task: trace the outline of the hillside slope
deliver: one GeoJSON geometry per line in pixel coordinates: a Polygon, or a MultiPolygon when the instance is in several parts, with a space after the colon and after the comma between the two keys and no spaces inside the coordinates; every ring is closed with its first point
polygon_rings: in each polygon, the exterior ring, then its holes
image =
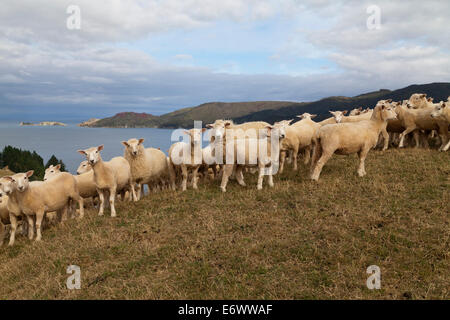
{"type": "Polygon", "coordinates": [[[373,107],[380,99],[392,99],[396,101],[407,99],[414,93],[425,93],[429,96],[434,97],[435,101],[446,100],[450,93],[450,83],[433,83],[421,85],[413,85],[400,89],[392,91],[385,89],[352,97],[330,97],[312,102],[265,101],[228,103],[220,102],[206,103],[195,107],[185,108],[166,114],[158,116],[128,112],[118,114],[112,117],[101,120],[91,125],[97,127],[145,127],[176,128],[180,127],[191,128],[194,120],[200,120],[205,124],[212,122],[217,119],[232,119],[238,123],[249,121],[266,121],[270,123],[281,120],[293,118],[297,115],[307,112],[319,115],[318,120],[329,116],[328,110],[347,110],[359,107],[373,107]]]}
{"type": "Polygon", "coordinates": [[[221,193],[218,182],[199,183],[199,191],[176,192],[166,191],[152,194],[137,203],[118,203],[118,218],[100,217],[90,209],[81,221],[71,220],[60,226],[51,226],[43,231],[43,242],[32,243],[18,235],[15,247],[0,247],[0,299],[449,299],[450,249],[450,153],[440,153],[434,150],[405,150],[371,151],[366,161],[367,177],[359,178],[356,174],[357,156],[335,156],[326,164],[318,184],[306,179],[308,169],[301,165],[298,174],[289,170],[274,179],[275,187],[256,191],[256,176],[245,174],[248,187],[244,188],[231,181],[226,194],[221,193]],[[68,265],[78,265],[81,269],[81,290],[66,290],[67,270],[68,265]],[[381,290],[368,290],[366,268],[374,264],[381,268],[381,290]]]}

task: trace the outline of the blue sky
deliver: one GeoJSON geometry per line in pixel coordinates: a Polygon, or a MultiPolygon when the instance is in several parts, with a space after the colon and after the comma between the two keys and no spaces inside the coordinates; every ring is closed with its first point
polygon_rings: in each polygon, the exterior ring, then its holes
{"type": "Polygon", "coordinates": [[[365,1],[229,0],[220,2],[212,0],[151,0],[147,1],[129,0],[93,1],[79,0],[81,29],[69,30],[65,24],[70,15],[66,11],[73,1],[57,1],[5,0],[0,3],[0,112],[3,118],[67,120],[109,116],[122,111],[131,111],[161,114],[210,101],[250,101],[267,100],[310,101],[333,95],[355,95],[383,88],[397,89],[411,84],[450,81],[450,42],[450,26],[448,22],[450,3],[442,1],[365,1]],[[366,11],[372,4],[379,9],[380,24],[378,29],[368,29],[367,21],[371,14],[366,11]]]}

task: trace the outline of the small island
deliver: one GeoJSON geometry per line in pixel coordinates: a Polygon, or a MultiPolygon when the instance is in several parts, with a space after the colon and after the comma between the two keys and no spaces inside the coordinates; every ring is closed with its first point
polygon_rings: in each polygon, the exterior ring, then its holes
{"type": "Polygon", "coordinates": [[[21,121],[20,126],[67,126],[67,125],[61,122],[55,122],[46,121],[37,123],[26,122],[22,122],[21,121]]]}
{"type": "Polygon", "coordinates": [[[88,120],[77,125],[80,127],[90,127],[92,126],[97,122],[101,120],[96,118],[92,118],[88,120]]]}

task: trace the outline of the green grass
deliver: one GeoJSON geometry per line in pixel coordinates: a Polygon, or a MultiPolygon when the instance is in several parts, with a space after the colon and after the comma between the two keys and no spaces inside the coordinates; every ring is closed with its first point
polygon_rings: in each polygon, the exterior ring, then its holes
{"type": "Polygon", "coordinates": [[[301,163],[299,172],[293,173],[289,165],[285,173],[274,178],[275,186],[272,190],[265,183],[263,191],[256,191],[256,176],[246,174],[247,187],[243,188],[231,181],[225,194],[220,192],[217,180],[200,183],[198,191],[177,192],[165,191],[151,194],[137,204],[119,203],[117,218],[99,217],[91,209],[82,221],[73,220],[45,229],[42,243],[33,243],[22,237],[17,238],[16,247],[0,247],[0,299],[320,299],[449,299],[450,267],[449,252],[450,218],[449,193],[450,153],[442,153],[432,150],[407,150],[370,153],[366,162],[367,177],[360,178],[356,175],[357,159],[353,156],[334,156],[324,168],[319,183],[306,179],[307,169],[301,163]],[[66,290],[66,267],[71,264],[80,265],[82,274],[82,290],[66,290]],[[366,288],[367,266],[378,265],[382,273],[381,290],[370,290],[366,288]]]}

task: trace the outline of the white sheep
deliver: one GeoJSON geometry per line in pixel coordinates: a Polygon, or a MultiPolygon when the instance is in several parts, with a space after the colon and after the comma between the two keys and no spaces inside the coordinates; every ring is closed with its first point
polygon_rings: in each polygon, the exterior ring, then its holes
{"type": "Polygon", "coordinates": [[[414,132],[417,147],[419,146],[418,139],[419,130],[437,130],[441,139],[441,145],[439,149],[442,152],[448,142],[448,122],[445,120],[437,118],[433,118],[431,115],[435,108],[433,104],[423,107],[415,109],[408,103],[407,106],[403,105],[395,107],[399,119],[405,129],[400,135],[400,139],[399,148],[404,147],[404,142],[405,136],[411,132],[414,132]]]}
{"type": "MultiPolygon", "coordinates": [[[[447,121],[447,123],[450,123],[450,101],[448,102],[441,102],[440,104],[436,105],[434,109],[431,113],[431,117],[435,118],[436,119],[447,121]]],[[[448,151],[450,147],[450,138],[448,142],[442,149],[442,151],[448,151]]],[[[450,100],[450,96],[449,99],[447,100],[450,100]]]]}
{"type": "MultiPolygon", "coordinates": [[[[5,238],[6,232],[6,225],[9,225],[10,223],[9,215],[8,204],[9,197],[1,190],[0,191],[0,245],[2,245],[5,238]]],[[[0,189],[2,181],[0,178],[0,189]]]]}
{"type": "MultiPolygon", "coordinates": [[[[83,161],[80,165],[77,171],[78,173],[77,175],[73,175],[77,183],[79,194],[83,199],[87,200],[92,198],[92,203],[94,202],[94,198],[98,197],[97,188],[94,179],[94,173],[91,168],[89,164],[86,164],[87,161],[83,161]]],[[[46,181],[54,177],[59,173],[61,173],[60,168],[62,167],[59,165],[55,166],[51,165],[50,167],[45,170],[44,181],[46,181]]]]}
{"type": "Polygon", "coordinates": [[[363,176],[366,174],[365,167],[365,159],[368,153],[377,143],[380,132],[386,125],[387,120],[396,118],[396,114],[391,106],[379,105],[373,110],[372,119],[356,122],[332,124],[323,126],[319,129],[315,143],[315,148],[313,154],[312,169],[311,180],[318,180],[322,169],[325,164],[331,157],[334,153],[347,155],[348,154],[358,153],[360,161],[358,172],[359,176],[363,176]]]}
{"type": "MultiPolygon", "coordinates": [[[[305,157],[304,162],[305,164],[309,163],[312,144],[313,139],[317,131],[322,126],[318,123],[315,122],[311,119],[317,115],[312,115],[308,113],[304,113],[305,114],[296,117],[303,119],[289,126],[285,127],[285,138],[282,139],[280,143],[280,173],[284,172],[284,165],[287,151],[292,155],[293,170],[297,170],[297,157],[299,150],[305,150],[305,157]]],[[[283,121],[284,124],[289,124],[289,122],[283,121]]]]}
{"type": "Polygon", "coordinates": [[[133,184],[137,184],[137,199],[141,199],[141,188],[143,192],[143,188],[140,186],[145,184],[150,185],[158,185],[162,180],[164,181],[169,179],[169,170],[166,155],[161,150],[153,148],[144,148],[143,143],[145,139],[129,139],[128,141],[124,141],[121,143],[125,146],[124,157],[130,164],[133,184]]]}
{"type": "MultiPolygon", "coordinates": [[[[70,201],[78,201],[80,208],[80,218],[84,216],[83,198],[79,196],[77,185],[73,176],[68,173],[61,173],[49,180],[34,185],[29,182],[29,178],[35,173],[31,170],[26,173],[19,173],[5,179],[12,181],[12,192],[9,198],[13,197],[17,200],[21,213],[26,216],[28,223],[28,233],[30,241],[34,236],[34,223],[33,216],[36,216],[36,241],[40,241],[42,237],[41,232],[41,226],[45,213],[54,211],[58,212],[58,217],[63,212],[67,212],[70,201]]],[[[15,233],[16,227],[12,227],[14,223],[17,227],[17,222],[14,214],[10,214],[11,226],[10,246],[14,243],[15,233]]]]}
{"type": "Polygon", "coordinates": [[[100,200],[99,216],[104,214],[105,200],[109,193],[109,200],[111,211],[111,216],[116,217],[115,200],[116,192],[127,191],[131,194],[133,199],[137,202],[133,181],[132,183],[132,178],[130,165],[126,159],[122,157],[116,157],[107,162],[104,162],[101,157],[100,152],[105,147],[102,146],[94,147],[84,150],[79,150],[78,152],[86,157],[93,170],[94,180],[100,200]]]}
{"type": "Polygon", "coordinates": [[[198,171],[202,163],[202,152],[200,145],[202,134],[206,129],[197,129],[195,128],[184,132],[189,136],[190,142],[189,144],[184,142],[177,142],[172,145],[169,150],[169,163],[171,175],[170,176],[172,188],[175,186],[175,172],[181,171],[182,179],[181,187],[184,192],[187,188],[187,180],[190,172],[192,172],[192,185],[194,189],[198,189],[198,171]]]}

